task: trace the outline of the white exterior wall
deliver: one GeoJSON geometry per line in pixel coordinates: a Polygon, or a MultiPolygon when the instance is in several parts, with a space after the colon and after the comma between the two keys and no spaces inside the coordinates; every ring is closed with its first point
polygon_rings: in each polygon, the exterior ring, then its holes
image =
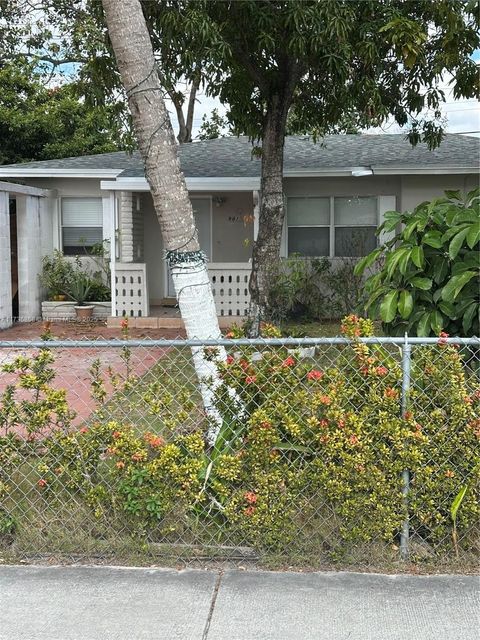
{"type": "Polygon", "coordinates": [[[0,191],[0,329],[10,326],[12,322],[12,300],[11,277],[11,257],[10,234],[9,193],[0,191]]]}
{"type": "Polygon", "coordinates": [[[465,194],[479,186],[479,175],[411,175],[411,176],[401,176],[401,196],[399,206],[402,211],[412,210],[419,204],[424,201],[434,199],[442,196],[445,190],[459,190],[465,194]]]}
{"type": "Polygon", "coordinates": [[[18,276],[19,298],[19,318],[24,321],[29,321],[41,317],[41,290],[38,277],[41,269],[42,253],[42,231],[40,221],[40,198],[32,196],[17,196],[17,230],[18,252],[18,276]]]}
{"type": "MultiPolygon", "coordinates": [[[[444,189],[459,189],[466,192],[478,185],[478,175],[409,175],[405,176],[373,176],[351,177],[285,178],[284,185],[286,197],[298,195],[325,196],[378,196],[394,196],[398,210],[411,210],[419,203],[442,195],[444,189]]],[[[149,192],[138,195],[140,206],[137,210],[137,195],[133,193],[130,220],[122,221],[119,207],[119,235],[128,242],[122,249],[121,259],[133,262],[143,262],[147,263],[149,294],[150,299],[154,304],[165,296],[165,267],[160,230],[149,192]]],[[[212,262],[229,263],[246,263],[250,258],[255,224],[246,221],[254,211],[253,192],[208,192],[214,199],[220,197],[225,200],[217,206],[213,201],[212,214],[212,262]]],[[[60,197],[98,196],[108,200],[109,194],[100,190],[100,180],[88,178],[32,179],[25,181],[32,186],[56,190],[58,198],[42,199],[40,218],[40,250],[34,248],[25,271],[32,275],[36,264],[38,274],[39,257],[55,248],[61,248],[60,197]]],[[[6,278],[1,279],[2,269],[10,269],[8,260],[0,258],[0,300],[11,297],[7,290],[6,278]]],[[[0,248],[6,248],[5,239],[0,222],[0,248]]],[[[29,314],[39,307],[36,300],[28,309],[29,314]]],[[[109,230],[104,228],[104,237],[109,237],[109,230]]],[[[38,283],[36,276],[29,284],[31,290],[32,282],[38,283]]],[[[32,242],[31,233],[26,245],[32,242]]],[[[120,192],[116,196],[120,205],[120,192]]],[[[126,197],[124,203],[130,206],[126,197]]],[[[191,192],[193,198],[197,193],[191,192]]],[[[90,260],[83,258],[86,263],[90,260]]]]}

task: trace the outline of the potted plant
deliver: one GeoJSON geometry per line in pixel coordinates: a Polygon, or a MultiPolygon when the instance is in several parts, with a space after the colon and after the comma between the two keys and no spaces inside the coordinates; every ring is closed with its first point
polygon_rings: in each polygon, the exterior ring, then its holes
{"type": "Polygon", "coordinates": [[[73,265],[66,259],[61,251],[55,250],[52,255],[43,256],[42,265],[42,270],[39,276],[40,281],[47,291],[48,298],[55,301],[62,300],[66,300],[67,296],[65,292],[69,287],[74,271],[73,265]]]}
{"type": "Polygon", "coordinates": [[[77,320],[87,320],[92,317],[94,306],[85,304],[89,299],[90,292],[92,287],[91,279],[84,273],[80,271],[75,271],[69,285],[69,288],[64,292],[68,297],[76,303],[75,309],[77,320]]]}

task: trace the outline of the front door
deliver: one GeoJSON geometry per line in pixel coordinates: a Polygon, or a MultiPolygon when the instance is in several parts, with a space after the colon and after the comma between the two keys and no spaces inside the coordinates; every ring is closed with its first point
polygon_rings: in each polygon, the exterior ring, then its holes
{"type": "MultiPolygon", "coordinates": [[[[191,198],[196,227],[197,227],[199,242],[201,250],[204,251],[209,261],[211,258],[212,245],[211,228],[211,200],[210,196],[205,198],[191,198]]],[[[168,277],[167,297],[176,297],[173,284],[174,283],[169,272],[168,277]]]]}

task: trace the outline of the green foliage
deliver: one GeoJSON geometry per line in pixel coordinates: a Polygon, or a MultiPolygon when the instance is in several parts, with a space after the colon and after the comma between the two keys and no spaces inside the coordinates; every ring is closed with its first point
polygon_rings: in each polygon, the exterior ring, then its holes
{"type": "Polygon", "coordinates": [[[1,365],[0,370],[5,376],[7,384],[1,396],[0,409],[0,428],[5,434],[26,432],[28,438],[32,440],[41,437],[54,430],[67,431],[76,413],[68,407],[65,389],[56,389],[52,383],[55,377],[55,371],[53,364],[55,359],[51,351],[47,348],[42,348],[33,356],[17,356],[9,363],[1,365]]]}
{"type": "Polygon", "coordinates": [[[294,113],[289,123],[291,133],[314,132],[317,137],[337,129],[347,129],[382,124],[391,114],[401,126],[410,123],[413,144],[423,138],[433,147],[440,142],[442,135],[440,106],[445,97],[438,84],[445,69],[453,75],[455,96],[473,96],[478,90],[477,66],[470,57],[479,45],[478,16],[474,5],[455,0],[444,3],[418,2],[413,5],[375,0],[365,0],[359,3],[302,1],[262,2],[238,1],[233,4],[202,0],[180,2],[143,2],[143,9],[154,36],[154,44],[162,43],[162,51],[169,48],[169,62],[187,75],[200,66],[209,94],[218,96],[223,104],[229,105],[228,118],[238,130],[255,139],[262,139],[266,122],[280,105],[284,128],[289,108],[294,113]],[[426,121],[419,115],[427,106],[433,119],[426,121]]]}
{"type": "Polygon", "coordinates": [[[362,277],[355,274],[356,259],[346,258],[334,265],[326,258],[311,259],[293,255],[286,259],[281,259],[269,266],[267,281],[267,303],[266,314],[273,322],[282,322],[286,320],[303,320],[340,318],[350,313],[360,306],[363,296],[362,277]]]}
{"type": "Polygon", "coordinates": [[[218,109],[214,108],[211,112],[209,117],[205,114],[203,115],[202,120],[197,137],[200,140],[210,140],[225,137],[228,135],[232,135],[233,132],[227,118],[220,116],[218,109]]]}
{"type": "Polygon", "coordinates": [[[359,263],[356,270],[358,275],[377,262],[380,266],[379,271],[367,279],[365,286],[368,295],[367,308],[372,316],[381,318],[385,332],[394,335],[402,335],[406,330],[409,334],[422,336],[437,335],[443,331],[451,335],[479,335],[480,213],[480,191],[476,189],[462,198],[460,192],[445,192],[445,197],[421,204],[412,212],[401,213],[391,212],[386,214],[386,219],[379,231],[394,231],[402,224],[402,229],[382,247],[377,249],[359,263]]]}
{"type": "Polygon", "coordinates": [[[90,105],[81,100],[78,85],[73,83],[55,87],[49,86],[36,65],[20,59],[13,63],[3,64],[0,68],[0,83],[2,90],[0,97],[0,136],[2,143],[0,154],[0,164],[102,153],[123,149],[121,141],[122,134],[118,119],[118,108],[114,106],[90,105]]]}
{"type": "Polygon", "coordinates": [[[47,295],[50,300],[55,300],[60,296],[68,298],[82,305],[91,301],[107,301],[111,300],[110,283],[110,272],[108,254],[104,243],[99,243],[91,248],[88,260],[98,269],[92,273],[92,269],[87,269],[79,255],[73,261],[65,257],[61,251],[55,250],[52,255],[43,256],[42,265],[42,270],[39,276],[40,281],[47,291],[47,295]]]}
{"type": "Polygon", "coordinates": [[[327,258],[307,259],[295,255],[283,260],[279,260],[274,264],[270,265],[267,286],[267,316],[276,322],[287,319],[310,318],[318,318],[323,314],[326,299],[326,295],[322,288],[322,277],[330,268],[330,264],[327,258]]]}
{"type": "MultiPolygon", "coordinates": [[[[92,366],[92,393],[100,408],[89,423],[74,428],[74,414],[65,407],[65,390],[53,390],[55,374],[52,352],[45,348],[31,358],[21,358],[3,366],[3,373],[13,377],[0,402],[0,530],[12,535],[17,524],[5,499],[11,496],[13,473],[28,459],[37,472],[24,478],[23,490],[42,494],[44,508],[51,508],[67,498],[90,509],[96,519],[109,523],[121,521],[121,530],[153,540],[174,541],[191,535],[224,536],[228,543],[248,544],[265,551],[288,552],[307,543],[310,535],[337,554],[360,544],[396,543],[407,513],[400,474],[408,468],[410,475],[408,513],[411,529],[435,550],[469,548],[468,534],[477,527],[480,513],[475,479],[480,467],[478,413],[480,392],[469,393],[462,353],[444,342],[414,349],[407,411],[401,412],[401,371],[398,355],[382,346],[361,344],[356,338],[373,335],[373,321],[350,316],[343,320],[342,332],[354,342],[339,349],[335,365],[321,365],[317,356],[302,358],[283,349],[264,348],[255,354],[243,347],[218,366],[223,383],[215,389],[215,401],[225,420],[214,448],[207,450],[200,431],[186,433],[182,426],[195,407],[183,396],[184,414],[173,409],[172,398],[162,396],[161,387],[154,383],[145,389],[144,398],[152,412],[164,417],[167,427],[162,435],[108,419],[99,362],[92,366]],[[460,493],[467,482],[470,491],[460,493]]],[[[125,390],[128,378],[111,383],[115,389],[125,390]]],[[[266,335],[279,335],[272,326],[264,326],[266,335]]],[[[128,337],[128,324],[122,329],[128,337]]]]}
{"type": "Polygon", "coordinates": [[[39,275],[39,279],[42,285],[47,291],[48,298],[53,299],[59,295],[64,295],[65,290],[68,289],[70,283],[73,277],[74,269],[72,262],[65,258],[61,251],[55,250],[52,255],[47,255],[42,258],[42,270],[39,275]]]}

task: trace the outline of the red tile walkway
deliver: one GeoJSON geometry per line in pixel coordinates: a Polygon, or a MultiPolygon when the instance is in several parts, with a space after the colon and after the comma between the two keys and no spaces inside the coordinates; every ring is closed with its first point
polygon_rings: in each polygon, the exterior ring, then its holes
{"type": "MultiPolygon", "coordinates": [[[[54,365],[56,376],[52,384],[56,388],[67,389],[67,398],[71,409],[78,412],[74,424],[82,423],[95,409],[95,403],[91,395],[91,378],[89,370],[94,360],[100,358],[102,371],[106,373],[109,366],[115,372],[125,374],[125,363],[121,359],[121,348],[61,348],[54,351],[56,358],[54,365]]],[[[117,329],[110,329],[103,325],[80,325],[76,323],[51,323],[50,330],[55,338],[65,340],[122,338],[121,331],[117,329]]],[[[167,349],[161,348],[143,348],[132,348],[131,374],[138,377],[144,374],[166,353],[167,349]]],[[[43,331],[43,322],[18,324],[0,333],[0,341],[23,340],[32,340],[39,339],[43,331]]],[[[154,329],[149,330],[131,329],[129,334],[132,339],[152,338],[154,339],[183,337],[181,331],[154,329]]],[[[21,349],[1,348],[0,353],[0,364],[10,362],[19,355],[31,356],[38,351],[34,349],[21,349]]],[[[1,405],[1,396],[7,385],[15,381],[17,375],[0,372],[0,407],[1,405]]],[[[109,396],[113,393],[113,387],[107,382],[106,386],[109,396]]],[[[17,398],[27,397],[23,391],[17,398]]]]}

